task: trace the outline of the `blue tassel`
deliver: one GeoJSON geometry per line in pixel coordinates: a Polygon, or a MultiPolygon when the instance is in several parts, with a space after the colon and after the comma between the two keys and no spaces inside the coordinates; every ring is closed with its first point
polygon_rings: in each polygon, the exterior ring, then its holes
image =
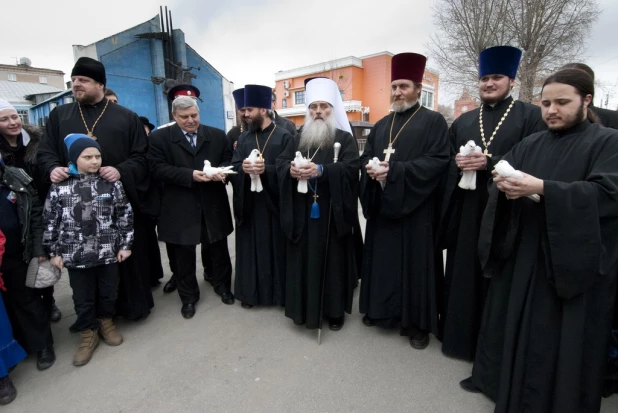
{"type": "Polygon", "coordinates": [[[69,175],[79,175],[79,173],[75,164],[71,162],[70,164],[69,162],[69,175]]]}
{"type": "Polygon", "coordinates": [[[320,211],[319,204],[316,202],[315,201],[312,205],[311,211],[310,218],[315,219],[319,219],[320,217],[320,211]]]}

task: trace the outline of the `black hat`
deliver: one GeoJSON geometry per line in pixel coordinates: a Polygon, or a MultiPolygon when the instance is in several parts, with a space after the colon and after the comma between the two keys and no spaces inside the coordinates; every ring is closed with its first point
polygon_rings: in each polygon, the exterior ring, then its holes
{"type": "Polygon", "coordinates": [[[106,84],[106,76],[105,69],[104,65],[100,62],[91,58],[87,57],[82,57],[77,60],[74,66],[71,73],[71,77],[76,76],[83,76],[88,77],[104,85],[106,84]]]}
{"type": "Polygon", "coordinates": [[[180,96],[186,96],[191,97],[195,99],[199,98],[200,94],[200,90],[196,87],[190,84],[180,84],[182,85],[177,85],[168,90],[168,99],[171,101],[180,96]]]}
{"type": "Polygon", "coordinates": [[[143,116],[140,116],[139,118],[144,126],[146,126],[150,129],[151,133],[155,128],[155,126],[151,123],[150,123],[148,118],[143,116]]]}
{"type": "Polygon", "coordinates": [[[269,86],[255,85],[245,85],[244,92],[244,107],[250,107],[261,108],[271,110],[272,108],[272,90],[269,86]]]}

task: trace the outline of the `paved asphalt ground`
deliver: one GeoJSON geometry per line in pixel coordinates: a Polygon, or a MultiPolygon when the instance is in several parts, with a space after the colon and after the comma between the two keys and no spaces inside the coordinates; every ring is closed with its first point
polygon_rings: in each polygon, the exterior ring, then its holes
{"type": "MultiPolygon", "coordinates": [[[[482,394],[469,394],[460,389],[458,382],[471,374],[471,364],[442,356],[439,342],[433,336],[429,347],[422,351],[411,349],[407,339],[397,333],[363,326],[355,299],[354,313],[346,318],[345,326],[338,333],[328,330],[326,322],[321,345],[317,345],[316,332],[294,325],[279,308],[242,309],[239,302],[232,306],[223,305],[208,283],[201,281],[202,297],[193,320],[184,320],[180,313],[181,304],[177,294],[164,295],[161,287],[154,290],[155,308],[147,320],[135,323],[119,320],[117,324],[125,339],[121,346],[113,348],[101,343],[89,364],[79,368],[72,366],[72,357],[80,337],[67,331],[75,318],[68,280],[65,273],[56,290],[57,301],[64,318],[53,326],[57,358],[55,365],[43,372],[37,371],[34,357],[29,358],[17,367],[11,375],[18,389],[18,397],[11,405],[0,407],[0,413],[73,413],[94,412],[195,413],[242,412],[287,413],[384,412],[493,413],[494,404],[482,394]]],[[[618,413],[618,395],[603,401],[602,413],[618,413]]],[[[161,244],[167,280],[170,274],[165,249],[161,244]]],[[[230,251],[234,256],[233,237],[229,237],[230,251]]]]}

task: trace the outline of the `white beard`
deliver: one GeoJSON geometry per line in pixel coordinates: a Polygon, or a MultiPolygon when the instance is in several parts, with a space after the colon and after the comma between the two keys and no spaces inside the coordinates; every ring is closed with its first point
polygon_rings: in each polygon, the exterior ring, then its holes
{"type": "Polygon", "coordinates": [[[402,103],[394,102],[391,104],[391,108],[394,112],[401,113],[402,113],[408,110],[413,107],[416,103],[417,102],[405,102],[405,101],[402,103]]]}
{"type": "Polygon", "coordinates": [[[334,138],[336,131],[336,122],[334,116],[332,115],[322,120],[314,121],[308,113],[305,118],[305,122],[301,134],[298,149],[301,152],[305,152],[309,150],[319,148],[328,150],[332,148],[334,144],[334,138]]]}

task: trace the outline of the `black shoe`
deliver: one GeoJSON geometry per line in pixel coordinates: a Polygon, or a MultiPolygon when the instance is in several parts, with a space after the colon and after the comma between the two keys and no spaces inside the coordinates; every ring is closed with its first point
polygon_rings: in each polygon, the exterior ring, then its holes
{"type": "Polygon", "coordinates": [[[370,319],[368,315],[365,315],[362,320],[363,324],[366,326],[370,327],[375,326],[375,325],[374,321],[370,319]]]}
{"type": "Polygon", "coordinates": [[[181,313],[182,315],[185,319],[189,319],[193,317],[194,316],[196,311],[195,306],[194,304],[183,304],[181,309],[181,313]]]}
{"type": "Polygon", "coordinates": [[[37,354],[37,366],[38,370],[44,370],[50,367],[55,363],[56,359],[55,353],[53,347],[50,346],[46,349],[38,351],[37,354]]]}
{"type": "Polygon", "coordinates": [[[172,277],[165,285],[163,289],[163,292],[167,294],[176,291],[177,287],[177,285],[174,277],[172,277]]]}
{"type": "Polygon", "coordinates": [[[429,342],[429,334],[426,332],[420,331],[410,337],[410,345],[414,348],[420,350],[424,349],[428,346],[429,342]]]}
{"type": "Polygon", "coordinates": [[[221,295],[221,300],[224,304],[229,305],[230,305],[234,304],[235,301],[234,296],[231,292],[226,292],[221,295]]]}
{"type": "Polygon", "coordinates": [[[242,302],[241,304],[242,308],[246,309],[250,309],[253,308],[253,305],[245,303],[246,302],[242,302]]]}
{"type": "Polygon", "coordinates": [[[12,381],[8,375],[7,376],[0,378],[0,405],[6,405],[10,403],[15,399],[17,395],[17,391],[12,381]]]}
{"type": "Polygon", "coordinates": [[[338,331],[341,330],[344,324],[344,316],[340,317],[334,318],[329,318],[329,326],[330,330],[334,331],[338,331]]]}
{"type": "Polygon", "coordinates": [[[205,281],[211,284],[212,287],[212,277],[207,274],[205,270],[203,273],[203,277],[205,281]]]}
{"type": "Polygon", "coordinates": [[[472,377],[467,378],[467,379],[460,381],[460,386],[466,391],[472,393],[481,393],[481,390],[477,387],[475,386],[473,382],[472,377]]]}
{"type": "Polygon", "coordinates": [[[62,313],[61,312],[58,308],[55,303],[52,303],[51,308],[50,317],[50,321],[52,322],[56,322],[60,321],[62,317],[62,313]]]}

